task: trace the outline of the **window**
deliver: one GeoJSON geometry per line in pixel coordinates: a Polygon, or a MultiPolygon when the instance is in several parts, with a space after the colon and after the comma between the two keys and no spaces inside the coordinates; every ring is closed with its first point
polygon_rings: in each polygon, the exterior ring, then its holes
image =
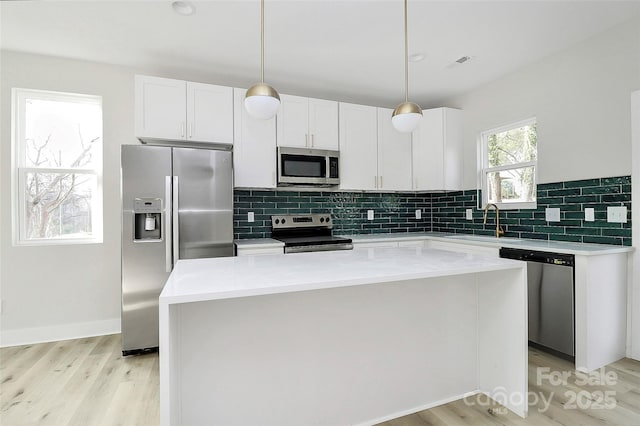
{"type": "Polygon", "coordinates": [[[12,89],[13,101],[13,219],[14,241],[18,244],[94,243],[102,241],[102,114],[101,97],[85,95],[22,89],[12,89]]]}
{"type": "Polygon", "coordinates": [[[504,209],[536,208],[536,187],[537,141],[536,122],[535,118],[490,130],[482,133],[480,140],[481,161],[479,177],[482,194],[482,207],[488,203],[493,203],[504,209]]]}

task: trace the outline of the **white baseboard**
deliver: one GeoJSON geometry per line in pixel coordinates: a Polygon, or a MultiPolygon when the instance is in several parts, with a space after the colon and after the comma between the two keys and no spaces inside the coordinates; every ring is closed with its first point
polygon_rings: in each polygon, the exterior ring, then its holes
{"type": "Polygon", "coordinates": [[[121,333],[121,321],[118,317],[117,319],[57,325],[53,326],[28,328],[9,330],[0,330],[0,347],[4,347],[25,345],[81,338],[113,334],[121,333]]]}

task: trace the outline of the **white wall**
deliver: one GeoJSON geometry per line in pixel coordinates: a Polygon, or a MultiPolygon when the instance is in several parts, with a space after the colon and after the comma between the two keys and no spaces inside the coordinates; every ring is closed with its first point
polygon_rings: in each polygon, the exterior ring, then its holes
{"type": "Polygon", "coordinates": [[[633,20],[515,72],[462,96],[448,100],[444,106],[456,107],[465,110],[464,151],[465,172],[464,187],[469,190],[477,187],[476,170],[477,138],[480,132],[501,125],[535,116],[538,120],[539,183],[627,175],[631,174],[631,131],[629,101],[629,94],[640,87],[640,19],[633,20]]]}
{"type": "Polygon", "coordinates": [[[28,342],[65,339],[82,336],[120,332],[120,234],[119,153],[121,143],[134,143],[133,116],[134,72],[125,68],[72,60],[2,51],[0,57],[2,70],[0,89],[0,154],[0,231],[1,239],[0,296],[3,302],[1,324],[0,345],[8,345],[28,342]],[[11,237],[11,87],[28,88],[98,95],[103,96],[104,142],[104,244],[26,247],[13,247],[11,237]]]}
{"type": "Polygon", "coordinates": [[[630,340],[628,343],[629,351],[628,356],[640,361],[640,89],[632,94],[631,101],[632,123],[632,201],[636,207],[632,209],[632,241],[636,251],[633,253],[632,272],[632,280],[630,284],[630,322],[630,329],[628,335],[630,340]]]}

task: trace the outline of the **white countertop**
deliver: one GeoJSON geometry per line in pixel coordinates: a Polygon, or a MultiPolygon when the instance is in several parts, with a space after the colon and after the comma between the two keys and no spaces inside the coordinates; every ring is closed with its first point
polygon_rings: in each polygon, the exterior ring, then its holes
{"type": "Polygon", "coordinates": [[[365,248],[348,251],[337,251],[306,253],[182,260],[178,261],[160,296],[160,303],[170,304],[222,299],[340,287],[490,271],[522,268],[525,263],[489,256],[421,248],[365,248]]]}
{"type": "Polygon", "coordinates": [[[351,238],[354,243],[361,242],[374,242],[420,240],[426,239],[431,240],[436,240],[455,243],[493,247],[506,247],[536,250],[581,255],[600,255],[629,252],[633,251],[633,247],[598,244],[593,244],[569,242],[510,238],[506,237],[497,238],[490,236],[484,236],[465,234],[459,234],[439,233],[435,232],[433,233],[403,233],[375,234],[343,235],[345,237],[351,238]]]}

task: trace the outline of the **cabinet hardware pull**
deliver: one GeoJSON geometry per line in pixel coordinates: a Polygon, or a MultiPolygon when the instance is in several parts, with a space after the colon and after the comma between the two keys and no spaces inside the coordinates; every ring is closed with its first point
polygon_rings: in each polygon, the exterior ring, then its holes
{"type": "Polygon", "coordinates": [[[307,134],[305,134],[305,146],[308,147],[309,147],[309,135],[307,134]]]}
{"type": "Polygon", "coordinates": [[[311,146],[313,149],[314,145],[314,134],[312,134],[310,135],[311,141],[311,146]]]}
{"type": "Polygon", "coordinates": [[[189,132],[189,137],[191,140],[193,132],[193,126],[194,128],[193,122],[190,123],[189,132]]]}
{"type": "Polygon", "coordinates": [[[379,188],[383,188],[383,176],[379,176],[379,188]]]}
{"type": "Polygon", "coordinates": [[[377,176],[374,176],[374,188],[375,188],[379,187],[377,185],[377,176]]]}
{"type": "Polygon", "coordinates": [[[181,122],[181,137],[185,137],[185,123],[183,122],[181,122]]]}

